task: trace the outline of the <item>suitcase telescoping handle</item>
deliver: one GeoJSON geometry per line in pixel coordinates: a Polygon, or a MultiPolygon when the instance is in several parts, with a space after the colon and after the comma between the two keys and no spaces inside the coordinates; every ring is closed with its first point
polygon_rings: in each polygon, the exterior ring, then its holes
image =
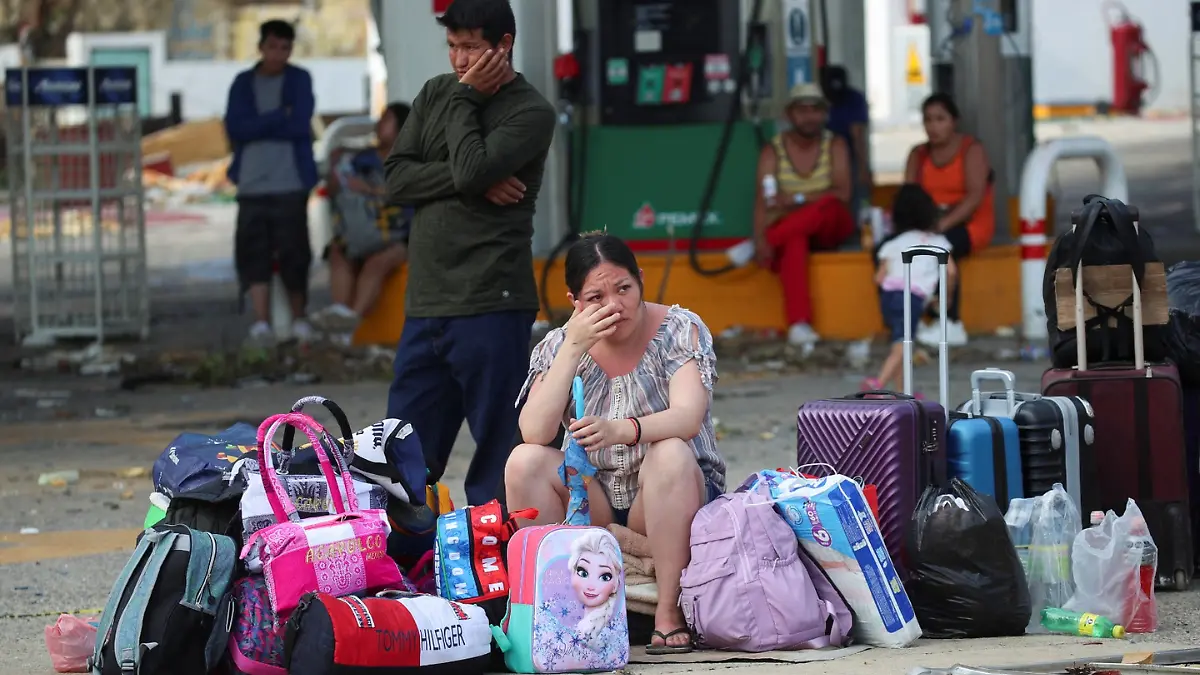
{"type": "Polygon", "coordinates": [[[982,401],[981,384],[986,381],[999,381],[1003,383],[1008,409],[1008,414],[1011,418],[1016,409],[1015,376],[1011,371],[995,368],[988,368],[974,371],[971,376],[973,414],[982,415],[982,401]]]}
{"type": "Polygon", "coordinates": [[[948,414],[949,408],[949,369],[947,339],[947,315],[948,295],[951,291],[948,284],[948,265],[951,254],[944,248],[927,245],[917,245],[902,251],[902,261],[904,269],[904,330],[903,353],[903,387],[904,393],[911,396],[913,392],[913,353],[911,285],[912,262],[915,258],[927,256],[936,258],[939,268],[939,287],[940,291],[939,312],[939,325],[940,329],[938,366],[939,372],[939,401],[948,414]]]}
{"type": "MultiPolygon", "coordinates": [[[[1082,210],[1073,211],[1071,215],[1072,231],[1084,239],[1089,235],[1100,216],[1101,210],[1107,210],[1115,228],[1123,224],[1118,221],[1122,215],[1127,215],[1133,229],[1133,236],[1135,243],[1139,234],[1140,213],[1137,207],[1126,205],[1119,200],[1099,198],[1090,201],[1082,210]]],[[[1077,352],[1077,370],[1081,372],[1088,369],[1085,318],[1085,301],[1083,289],[1083,273],[1084,267],[1081,256],[1074,275],[1076,340],[1077,352]]],[[[1137,265],[1131,270],[1134,355],[1135,370],[1145,370],[1142,300],[1137,265]]],[[[1081,251],[1084,242],[1079,240],[1077,246],[1081,251]]]]}

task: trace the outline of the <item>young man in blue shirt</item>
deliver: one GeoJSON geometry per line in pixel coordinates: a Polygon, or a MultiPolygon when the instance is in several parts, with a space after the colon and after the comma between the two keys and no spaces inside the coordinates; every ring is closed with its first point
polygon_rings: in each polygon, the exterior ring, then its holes
{"type": "Polygon", "coordinates": [[[866,98],[861,92],[849,85],[847,72],[842,66],[830,65],[822,68],[820,73],[822,89],[830,104],[828,114],[827,129],[844,139],[849,149],[853,182],[852,212],[857,216],[857,209],[870,200],[873,188],[873,177],[870,165],[869,142],[869,106],[866,98]]]}
{"type": "Polygon", "coordinates": [[[280,278],[288,292],[293,316],[293,336],[304,341],[312,336],[312,329],[305,318],[309,270],[312,260],[308,228],[307,205],[309,194],[317,182],[311,122],[316,108],[310,72],[288,63],[295,38],[294,28],[287,22],[273,19],[260,25],[260,61],[251,69],[238,74],[230,89],[224,124],[234,155],[227,175],[237,187],[238,210],[235,239],[235,265],[242,291],[250,294],[255,321],[250,330],[251,340],[267,340],[273,335],[269,324],[270,282],[274,272],[273,263],[278,258],[280,278]]]}

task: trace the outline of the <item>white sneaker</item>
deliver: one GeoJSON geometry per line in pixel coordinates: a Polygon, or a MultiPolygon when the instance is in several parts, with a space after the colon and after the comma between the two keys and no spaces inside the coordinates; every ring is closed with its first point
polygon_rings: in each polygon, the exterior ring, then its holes
{"type": "Polygon", "coordinates": [[[947,327],[947,346],[958,347],[966,345],[968,341],[968,336],[962,321],[951,321],[947,327]]]}
{"type": "MultiPolygon", "coordinates": [[[[920,325],[916,338],[917,342],[930,347],[937,347],[941,339],[941,333],[938,321],[920,325]]],[[[961,321],[949,321],[947,327],[947,334],[946,341],[948,346],[957,347],[966,345],[968,341],[968,336],[961,321]]]]}
{"type": "Polygon", "coordinates": [[[354,332],[361,318],[350,308],[340,304],[334,304],[321,310],[310,317],[313,325],[322,332],[332,333],[354,332]]]}
{"type": "Polygon", "coordinates": [[[293,322],[292,327],[292,337],[303,344],[311,341],[315,338],[316,333],[313,327],[307,320],[300,319],[293,322]]]}
{"type": "Polygon", "coordinates": [[[268,344],[274,341],[274,334],[270,324],[264,321],[257,321],[250,328],[247,340],[250,343],[263,345],[268,344]]]}
{"type": "Polygon", "coordinates": [[[812,345],[820,341],[820,336],[806,323],[797,323],[790,326],[788,332],[788,343],[794,346],[807,346],[812,345]]]}
{"type": "Polygon", "coordinates": [[[358,315],[349,307],[343,304],[337,303],[332,304],[323,311],[333,316],[357,319],[358,315]]]}

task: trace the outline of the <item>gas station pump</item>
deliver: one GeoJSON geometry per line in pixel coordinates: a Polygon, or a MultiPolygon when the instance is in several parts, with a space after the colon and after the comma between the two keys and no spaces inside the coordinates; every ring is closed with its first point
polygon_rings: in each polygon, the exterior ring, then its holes
{"type": "MultiPolygon", "coordinates": [[[[591,34],[590,48],[582,60],[590,109],[586,157],[572,179],[581,182],[587,199],[578,224],[583,231],[603,229],[624,239],[637,251],[683,250],[701,210],[707,210],[698,247],[704,250],[724,249],[750,236],[754,191],[753,177],[761,144],[753,122],[730,114],[736,105],[740,113],[743,22],[742,3],[725,0],[593,0],[582,4],[582,27],[591,34]],[[720,172],[715,181],[710,176],[726,130],[730,134],[720,172]]],[[[762,72],[767,59],[757,58],[759,97],[769,95],[762,72]]]]}

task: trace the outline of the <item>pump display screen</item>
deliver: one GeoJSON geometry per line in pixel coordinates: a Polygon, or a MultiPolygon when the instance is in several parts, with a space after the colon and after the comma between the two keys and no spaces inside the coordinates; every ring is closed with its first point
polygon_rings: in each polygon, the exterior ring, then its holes
{"type": "Polygon", "coordinates": [[[721,121],[727,113],[730,98],[735,90],[740,31],[739,3],[719,0],[602,0],[597,3],[599,32],[596,85],[602,124],[665,124],[721,121]]]}
{"type": "Polygon", "coordinates": [[[702,55],[712,51],[712,46],[720,42],[719,18],[717,8],[711,4],[698,3],[695,9],[679,7],[675,3],[659,0],[631,3],[633,11],[628,33],[635,51],[642,51],[639,47],[652,51],[681,55],[702,55]]]}

